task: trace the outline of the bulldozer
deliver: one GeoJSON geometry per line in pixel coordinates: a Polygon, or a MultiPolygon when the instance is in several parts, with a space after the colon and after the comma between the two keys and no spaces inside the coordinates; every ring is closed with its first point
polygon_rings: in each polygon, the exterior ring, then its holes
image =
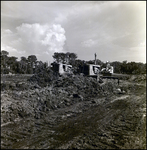
{"type": "Polygon", "coordinates": [[[119,82],[120,78],[118,77],[122,76],[122,75],[114,73],[114,67],[110,65],[110,63],[108,60],[106,63],[106,68],[102,68],[101,70],[101,66],[97,64],[96,63],[96,56],[97,56],[95,52],[95,63],[93,64],[86,64],[83,66],[83,70],[82,73],[85,73],[83,74],[89,77],[93,77],[96,78],[98,82],[103,82],[103,79],[116,79],[119,86],[119,82]]]}
{"type": "MultiPolygon", "coordinates": [[[[92,77],[97,79],[97,81],[102,83],[103,81],[103,79],[112,79],[117,80],[118,85],[119,85],[120,79],[124,76],[130,76],[128,75],[114,73],[114,67],[110,65],[110,63],[108,60],[106,63],[106,68],[101,68],[101,66],[97,64],[96,60],[96,56],[97,56],[95,52],[95,60],[94,64],[84,64],[82,67],[82,69],[80,69],[79,73],[83,74],[85,76],[92,77]]],[[[52,69],[61,76],[64,75],[69,75],[73,74],[72,67],[72,65],[69,65],[68,60],[64,63],[53,63],[52,65],[52,69]]]]}
{"type": "Polygon", "coordinates": [[[53,65],[52,63],[52,68],[55,72],[59,73],[60,76],[65,75],[72,74],[72,65],[70,65],[62,63],[54,63],[53,65]]]}
{"type": "Polygon", "coordinates": [[[104,81],[102,80],[106,78],[109,79],[117,79],[118,81],[118,85],[119,83],[119,77],[114,72],[113,74],[113,70],[108,70],[105,68],[101,69],[101,66],[96,64],[86,64],[83,66],[83,70],[82,72],[85,76],[90,77],[96,78],[98,82],[102,82],[101,83],[104,81]]]}

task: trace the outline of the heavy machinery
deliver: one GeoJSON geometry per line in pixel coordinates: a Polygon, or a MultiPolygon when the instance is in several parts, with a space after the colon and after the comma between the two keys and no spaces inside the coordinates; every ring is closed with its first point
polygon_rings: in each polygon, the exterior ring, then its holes
{"type": "Polygon", "coordinates": [[[97,78],[97,81],[103,81],[101,80],[105,78],[110,79],[117,79],[119,85],[119,74],[114,73],[114,69],[113,66],[110,65],[110,62],[107,61],[106,64],[106,68],[102,68],[101,70],[101,66],[97,64],[96,63],[96,52],[95,54],[95,64],[85,64],[83,67],[83,71],[81,72],[85,74],[84,75],[91,77],[93,77],[97,78]]]}
{"type": "Polygon", "coordinates": [[[118,86],[119,84],[119,79],[118,74],[114,73],[114,67],[110,65],[110,63],[108,60],[106,63],[106,68],[102,68],[100,72],[100,77],[104,79],[104,78],[111,79],[117,79],[118,81],[118,86]]]}
{"type": "Polygon", "coordinates": [[[59,73],[59,75],[71,74],[72,72],[72,66],[67,64],[59,63],[54,63],[53,65],[52,63],[52,68],[54,71],[59,73]]]}
{"type": "Polygon", "coordinates": [[[86,76],[95,78],[98,80],[96,81],[101,81],[102,83],[102,79],[106,79],[104,78],[111,79],[117,79],[118,81],[118,85],[119,83],[119,78],[117,73],[116,75],[113,71],[113,67],[110,67],[112,68],[108,70],[107,68],[102,68],[102,70],[100,65],[92,64],[84,64],[83,67],[82,72],[80,73],[82,73],[86,76]]]}
{"type": "MultiPolygon", "coordinates": [[[[97,64],[96,63],[96,53],[95,55],[95,64],[85,64],[82,66],[80,71],[79,72],[79,73],[83,73],[84,75],[89,77],[93,77],[97,79],[97,81],[99,81],[104,82],[101,80],[106,79],[116,79],[118,83],[119,86],[119,80],[124,76],[129,76],[127,75],[114,73],[114,67],[109,64],[111,63],[107,61],[106,64],[106,68],[101,68],[101,66],[97,64]]],[[[52,68],[54,71],[59,73],[59,75],[64,75],[73,74],[72,69],[72,65],[69,65],[67,61],[66,63],[62,64],[64,63],[54,63],[52,64],[52,68]]]]}
{"type": "Polygon", "coordinates": [[[98,72],[100,69],[100,65],[86,64],[84,64],[83,67],[82,72],[80,72],[87,76],[92,77],[96,77],[98,72]]]}

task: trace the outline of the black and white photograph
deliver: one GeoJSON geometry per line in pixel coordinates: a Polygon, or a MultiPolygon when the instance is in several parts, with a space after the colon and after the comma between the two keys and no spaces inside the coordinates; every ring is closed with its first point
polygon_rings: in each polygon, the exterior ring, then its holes
{"type": "Polygon", "coordinates": [[[146,149],[146,1],[1,1],[1,86],[1,148],[4,149],[146,149]]]}

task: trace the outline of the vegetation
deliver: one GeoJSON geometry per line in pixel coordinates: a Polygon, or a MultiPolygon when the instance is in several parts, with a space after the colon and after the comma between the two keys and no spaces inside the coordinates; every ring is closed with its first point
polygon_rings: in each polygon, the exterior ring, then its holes
{"type": "MultiPolygon", "coordinates": [[[[17,60],[18,58],[14,56],[8,56],[9,54],[7,51],[3,50],[1,52],[1,74],[7,74],[11,73],[16,74],[33,74],[39,72],[42,67],[47,69],[50,68],[46,62],[38,61],[36,56],[35,55],[31,55],[27,58],[23,56],[22,56],[20,61],[17,60]]],[[[54,60],[52,64],[55,63],[67,63],[73,66],[73,72],[76,74],[80,73],[85,63],[92,64],[96,61],[92,60],[86,61],[78,59],[77,58],[77,54],[73,53],[68,53],[70,52],[64,53],[59,53],[55,52],[53,56],[54,60]]],[[[139,63],[135,62],[129,62],[125,61],[121,62],[116,61],[112,62],[111,61],[111,65],[114,67],[114,71],[115,73],[132,74],[146,74],[146,62],[145,64],[140,62],[139,63]]],[[[97,58],[96,63],[101,66],[101,68],[105,67],[106,65],[107,64],[98,59],[97,58]]]]}

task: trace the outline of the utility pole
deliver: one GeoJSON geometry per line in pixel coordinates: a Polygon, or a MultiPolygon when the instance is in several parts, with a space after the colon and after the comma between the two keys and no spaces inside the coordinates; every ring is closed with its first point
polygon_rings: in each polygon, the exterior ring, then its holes
{"type": "Polygon", "coordinates": [[[95,66],[96,64],[96,58],[97,56],[95,52],[95,54],[95,66]]]}

